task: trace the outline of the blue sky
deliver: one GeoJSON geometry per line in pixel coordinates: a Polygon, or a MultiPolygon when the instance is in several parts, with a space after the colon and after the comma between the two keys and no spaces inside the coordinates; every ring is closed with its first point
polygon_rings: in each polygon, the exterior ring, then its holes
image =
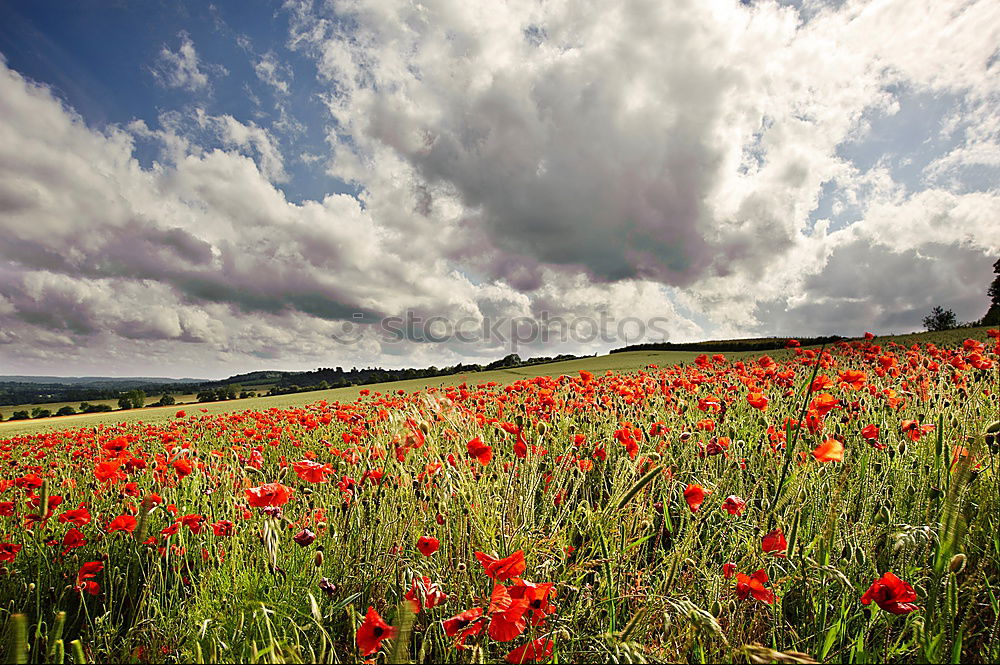
{"type": "MultiPolygon", "coordinates": [[[[37,81],[49,84],[56,95],[83,116],[89,125],[101,129],[112,123],[122,125],[139,118],[154,126],[161,112],[198,106],[213,115],[228,114],[245,123],[251,122],[274,129],[281,121],[280,104],[289,108],[294,129],[273,132],[284,153],[323,155],[328,150],[325,138],[326,116],[316,84],[317,71],[312,60],[286,47],[288,17],[278,3],[256,0],[216,3],[194,2],[102,2],[91,0],[68,3],[58,0],[12,0],[0,6],[0,49],[12,68],[37,81]],[[162,85],[153,75],[163,48],[178,52],[185,34],[194,43],[209,80],[209,87],[195,90],[162,85]],[[278,73],[288,86],[288,95],[281,95],[255,73],[255,64],[270,52],[284,70],[278,73]]],[[[356,188],[325,174],[315,163],[288,162],[289,180],[279,185],[291,201],[313,200],[332,192],[357,192],[356,188]]],[[[146,167],[156,157],[155,147],[139,143],[135,157],[146,167]]]]}
{"type": "Polygon", "coordinates": [[[227,375],[238,371],[380,364],[395,367],[492,360],[513,350],[509,339],[387,340],[377,322],[401,315],[483,324],[503,320],[612,321],[610,338],[581,340],[563,335],[519,343],[523,356],[602,352],[624,343],[614,325],[630,317],[644,321],[650,340],[914,331],[932,305],[949,306],[965,321],[981,317],[1000,242],[1000,5],[986,0],[804,0],[793,2],[718,0],[470,3],[452,0],[142,2],[10,0],[0,5],[0,358],[1,365],[21,374],[227,375]]]}

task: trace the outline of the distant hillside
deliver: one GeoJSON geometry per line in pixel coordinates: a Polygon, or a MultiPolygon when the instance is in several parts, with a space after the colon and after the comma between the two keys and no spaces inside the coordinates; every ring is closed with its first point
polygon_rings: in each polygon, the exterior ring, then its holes
{"type": "Polygon", "coordinates": [[[0,384],[9,383],[99,387],[121,387],[130,389],[139,386],[175,384],[199,384],[205,382],[205,379],[189,378],[143,377],[74,377],[52,376],[4,375],[0,375],[0,384]]]}
{"type": "Polygon", "coordinates": [[[445,376],[455,374],[530,366],[577,359],[583,357],[566,354],[550,357],[537,357],[523,360],[516,354],[509,355],[485,365],[473,364],[459,364],[442,368],[437,367],[394,369],[372,368],[345,370],[341,367],[331,368],[322,368],[309,372],[304,372],[282,377],[270,391],[272,395],[293,393],[308,390],[324,389],[380,383],[392,381],[445,376]]]}
{"type": "Polygon", "coordinates": [[[785,337],[757,338],[709,341],[686,343],[677,343],[665,342],[637,344],[611,350],[610,354],[635,351],[670,351],[709,352],[714,353],[748,351],[765,351],[782,349],[786,347],[790,339],[795,339],[803,346],[829,344],[848,339],[837,335],[818,337],[803,337],[799,338],[785,337]]]}
{"type": "Polygon", "coordinates": [[[262,384],[272,384],[287,378],[307,373],[305,372],[282,371],[272,370],[263,370],[234,375],[225,379],[201,382],[201,387],[214,387],[226,385],[237,384],[257,385],[262,384]]]}

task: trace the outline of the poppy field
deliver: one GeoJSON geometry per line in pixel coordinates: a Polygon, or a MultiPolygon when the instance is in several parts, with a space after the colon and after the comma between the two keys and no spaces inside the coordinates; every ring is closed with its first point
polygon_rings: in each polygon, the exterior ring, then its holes
{"type": "Polygon", "coordinates": [[[0,441],[0,617],[9,662],[512,662],[994,662],[1000,659],[1000,486],[996,467],[1000,429],[1000,331],[989,330],[949,343],[900,343],[872,338],[761,356],[699,355],[691,364],[521,379],[505,385],[490,381],[412,391],[361,389],[353,399],[209,415],[189,406],[159,423],[131,422],[19,434],[0,441]]]}

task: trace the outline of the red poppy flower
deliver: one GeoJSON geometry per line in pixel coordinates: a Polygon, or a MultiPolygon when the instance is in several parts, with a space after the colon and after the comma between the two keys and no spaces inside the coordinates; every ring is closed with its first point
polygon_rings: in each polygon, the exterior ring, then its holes
{"type": "Polygon", "coordinates": [[[179,478],[183,478],[192,473],[194,466],[193,462],[185,457],[173,461],[172,465],[179,478]]]}
{"type": "Polygon", "coordinates": [[[493,451],[491,447],[483,442],[478,436],[467,443],[468,454],[476,459],[480,464],[484,466],[488,465],[492,458],[493,451]]]}
{"type": "Polygon", "coordinates": [[[328,480],[327,476],[335,471],[329,463],[325,464],[321,464],[307,459],[292,463],[292,467],[296,474],[304,481],[312,483],[324,483],[328,480]]]}
{"type": "Polygon", "coordinates": [[[526,600],[527,606],[527,611],[531,613],[531,625],[538,625],[542,623],[547,615],[553,613],[556,608],[547,601],[554,585],[549,583],[536,584],[519,579],[515,585],[507,589],[512,601],[526,600]]]}
{"type": "Polygon", "coordinates": [[[875,424],[870,424],[861,429],[861,435],[864,439],[871,440],[877,440],[879,437],[879,429],[875,424]]]}
{"type": "Polygon", "coordinates": [[[137,521],[136,518],[130,515],[122,515],[113,519],[107,526],[107,531],[110,533],[117,531],[124,531],[128,533],[133,533],[137,525],[137,521]]]}
{"type": "Polygon", "coordinates": [[[746,502],[741,497],[734,495],[730,495],[725,500],[722,507],[732,515],[740,515],[745,508],[746,502]]]}
{"type": "Polygon", "coordinates": [[[753,407],[761,411],[765,411],[768,404],[768,400],[761,392],[752,392],[747,395],[747,402],[753,407]]]}
{"type": "Polygon", "coordinates": [[[524,632],[527,626],[524,615],[528,607],[528,600],[522,596],[516,599],[511,596],[507,588],[497,583],[493,590],[489,607],[490,621],[488,628],[489,637],[496,641],[506,642],[514,639],[524,632]]]}
{"type": "Polygon", "coordinates": [[[121,470],[121,464],[116,461],[104,461],[99,463],[95,466],[94,473],[96,479],[101,482],[110,483],[118,482],[125,479],[126,475],[121,470]]]}
{"type": "Polygon", "coordinates": [[[822,417],[826,416],[830,411],[838,407],[840,403],[838,399],[827,393],[823,393],[818,395],[810,402],[809,409],[822,417]]]}
{"type": "Polygon", "coordinates": [[[424,536],[419,538],[416,545],[418,550],[425,556],[430,556],[436,552],[439,548],[439,539],[432,537],[424,536]]]}
{"type": "Polygon", "coordinates": [[[23,546],[19,544],[7,543],[0,543],[0,563],[6,563],[13,562],[16,556],[23,546]]]}
{"type": "Polygon", "coordinates": [[[741,600],[747,598],[749,594],[762,603],[773,604],[775,600],[774,593],[770,590],[765,588],[764,584],[768,582],[768,577],[765,570],[761,569],[749,576],[742,573],[737,574],[736,594],[741,600]]]}
{"type": "Polygon", "coordinates": [[[844,458],[844,447],[842,443],[836,439],[830,438],[825,441],[815,448],[812,454],[816,460],[822,463],[826,463],[835,461],[842,462],[844,458]]]}
{"type": "Polygon", "coordinates": [[[520,576],[526,569],[526,564],[524,554],[522,550],[518,550],[509,556],[501,559],[494,558],[481,552],[475,552],[476,557],[484,567],[487,575],[491,578],[497,581],[501,581],[520,576]]]}
{"type": "Polygon", "coordinates": [[[356,644],[364,658],[380,649],[382,640],[391,639],[396,637],[397,629],[386,624],[375,609],[370,606],[363,622],[356,634],[356,644]]]}
{"type": "Polygon", "coordinates": [[[452,637],[457,637],[456,643],[456,647],[460,649],[464,649],[464,641],[469,637],[477,635],[481,632],[485,624],[482,608],[477,607],[462,612],[442,622],[443,627],[447,636],[452,637]]]}
{"type": "Polygon", "coordinates": [[[722,566],[723,574],[725,579],[730,579],[735,575],[736,571],[736,564],[732,562],[727,562],[722,566]]]}
{"type": "Polygon", "coordinates": [[[506,657],[507,663],[517,664],[531,662],[537,662],[549,659],[553,655],[554,644],[551,639],[541,637],[511,651],[506,657]]]}
{"type": "Polygon", "coordinates": [[[79,530],[73,527],[66,533],[61,544],[64,555],[72,549],[85,545],[87,541],[79,530]]]}
{"type": "Polygon", "coordinates": [[[285,505],[289,500],[293,492],[293,489],[276,482],[245,490],[245,495],[249,504],[254,507],[279,507],[285,505]]]}
{"type": "Polygon", "coordinates": [[[178,518],[178,522],[183,525],[188,527],[191,532],[196,535],[200,532],[205,520],[204,516],[197,514],[189,514],[178,518]]]}
{"type": "Polygon", "coordinates": [[[921,608],[911,603],[918,598],[911,585],[890,572],[886,572],[877,580],[871,586],[861,598],[861,604],[868,605],[874,601],[880,608],[893,614],[906,614],[921,608]]]}
{"type": "Polygon", "coordinates": [[[212,524],[214,534],[218,537],[227,537],[232,535],[234,530],[234,523],[228,520],[221,520],[212,524]]]}
{"type": "Polygon", "coordinates": [[[175,417],[178,418],[182,418],[186,417],[186,413],[184,410],[180,410],[176,412],[175,417]]]}
{"type": "Polygon", "coordinates": [[[79,526],[84,526],[90,522],[92,518],[89,510],[83,507],[83,503],[79,505],[81,506],[77,509],[67,511],[61,514],[57,520],[61,523],[70,523],[79,526]]]}
{"type": "Polygon", "coordinates": [[[786,557],[785,551],[787,548],[787,541],[781,529],[774,529],[762,538],[762,548],[763,552],[772,554],[773,556],[786,557]]]}
{"type": "Polygon", "coordinates": [[[923,434],[925,434],[933,430],[935,426],[931,424],[920,425],[916,420],[903,420],[901,423],[901,428],[904,434],[910,438],[910,440],[915,442],[919,440],[923,434]]]}
{"type": "Polygon", "coordinates": [[[686,487],[683,494],[684,497],[689,506],[690,511],[693,513],[697,512],[700,508],[706,496],[709,492],[699,485],[695,484],[691,484],[686,487]]]}
{"type": "Polygon", "coordinates": [[[87,562],[82,565],[78,572],[75,588],[79,591],[85,591],[92,595],[97,595],[100,591],[100,586],[92,579],[104,569],[104,562],[87,562]]]}
{"type": "Polygon", "coordinates": [[[447,601],[448,595],[443,592],[436,583],[432,582],[429,577],[415,577],[412,582],[411,589],[403,596],[410,602],[414,612],[419,613],[423,608],[430,609],[447,601]]]}
{"type": "Polygon", "coordinates": [[[859,370],[853,370],[849,369],[838,373],[838,377],[842,385],[846,385],[852,390],[859,390],[864,387],[867,377],[865,373],[859,370]]]}
{"type": "Polygon", "coordinates": [[[810,385],[809,391],[813,393],[818,393],[828,388],[833,385],[833,381],[827,376],[823,375],[819,375],[810,385]]]}

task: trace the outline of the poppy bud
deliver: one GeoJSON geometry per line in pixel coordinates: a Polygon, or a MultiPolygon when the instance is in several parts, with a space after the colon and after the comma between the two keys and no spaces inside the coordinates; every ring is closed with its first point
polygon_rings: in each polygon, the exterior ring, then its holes
{"type": "Polygon", "coordinates": [[[429,430],[429,426],[424,422],[421,422],[418,427],[419,430],[425,435],[429,434],[430,428],[429,430]]]}
{"type": "Polygon", "coordinates": [[[949,563],[949,571],[957,574],[963,571],[967,560],[966,554],[958,553],[952,557],[949,563]]]}
{"type": "Polygon", "coordinates": [[[882,506],[878,512],[875,519],[875,524],[887,524],[891,519],[891,512],[887,506],[882,506]]]}
{"type": "Polygon", "coordinates": [[[721,604],[718,599],[712,602],[710,607],[710,611],[713,616],[718,618],[721,614],[722,608],[721,604]]]}
{"type": "Polygon", "coordinates": [[[907,449],[905,441],[904,441],[900,443],[898,450],[901,455],[906,453],[906,449],[907,449]]]}
{"type": "Polygon", "coordinates": [[[463,562],[459,562],[456,567],[456,571],[459,573],[464,573],[467,569],[467,565],[463,562]]]}
{"type": "Polygon", "coordinates": [[[289,466],[285,466],[279,470],[278,475],[277,473],[276,481],[279,482],[284,479],[288,472],[289,466]]]}
{"type": "Polygon", "coordinates": [[[324,555],[322,550],[318,550],[315,555],[314,560],[314,567],[318,568],[322,567],[324,560],[324,555]]]}
{"type": "Polygon", "coordinates": [[[543,421],[542,421],[538,423],[538,430],[539,436],[544,436],[547,430],[547,423],[543,421]]]}

